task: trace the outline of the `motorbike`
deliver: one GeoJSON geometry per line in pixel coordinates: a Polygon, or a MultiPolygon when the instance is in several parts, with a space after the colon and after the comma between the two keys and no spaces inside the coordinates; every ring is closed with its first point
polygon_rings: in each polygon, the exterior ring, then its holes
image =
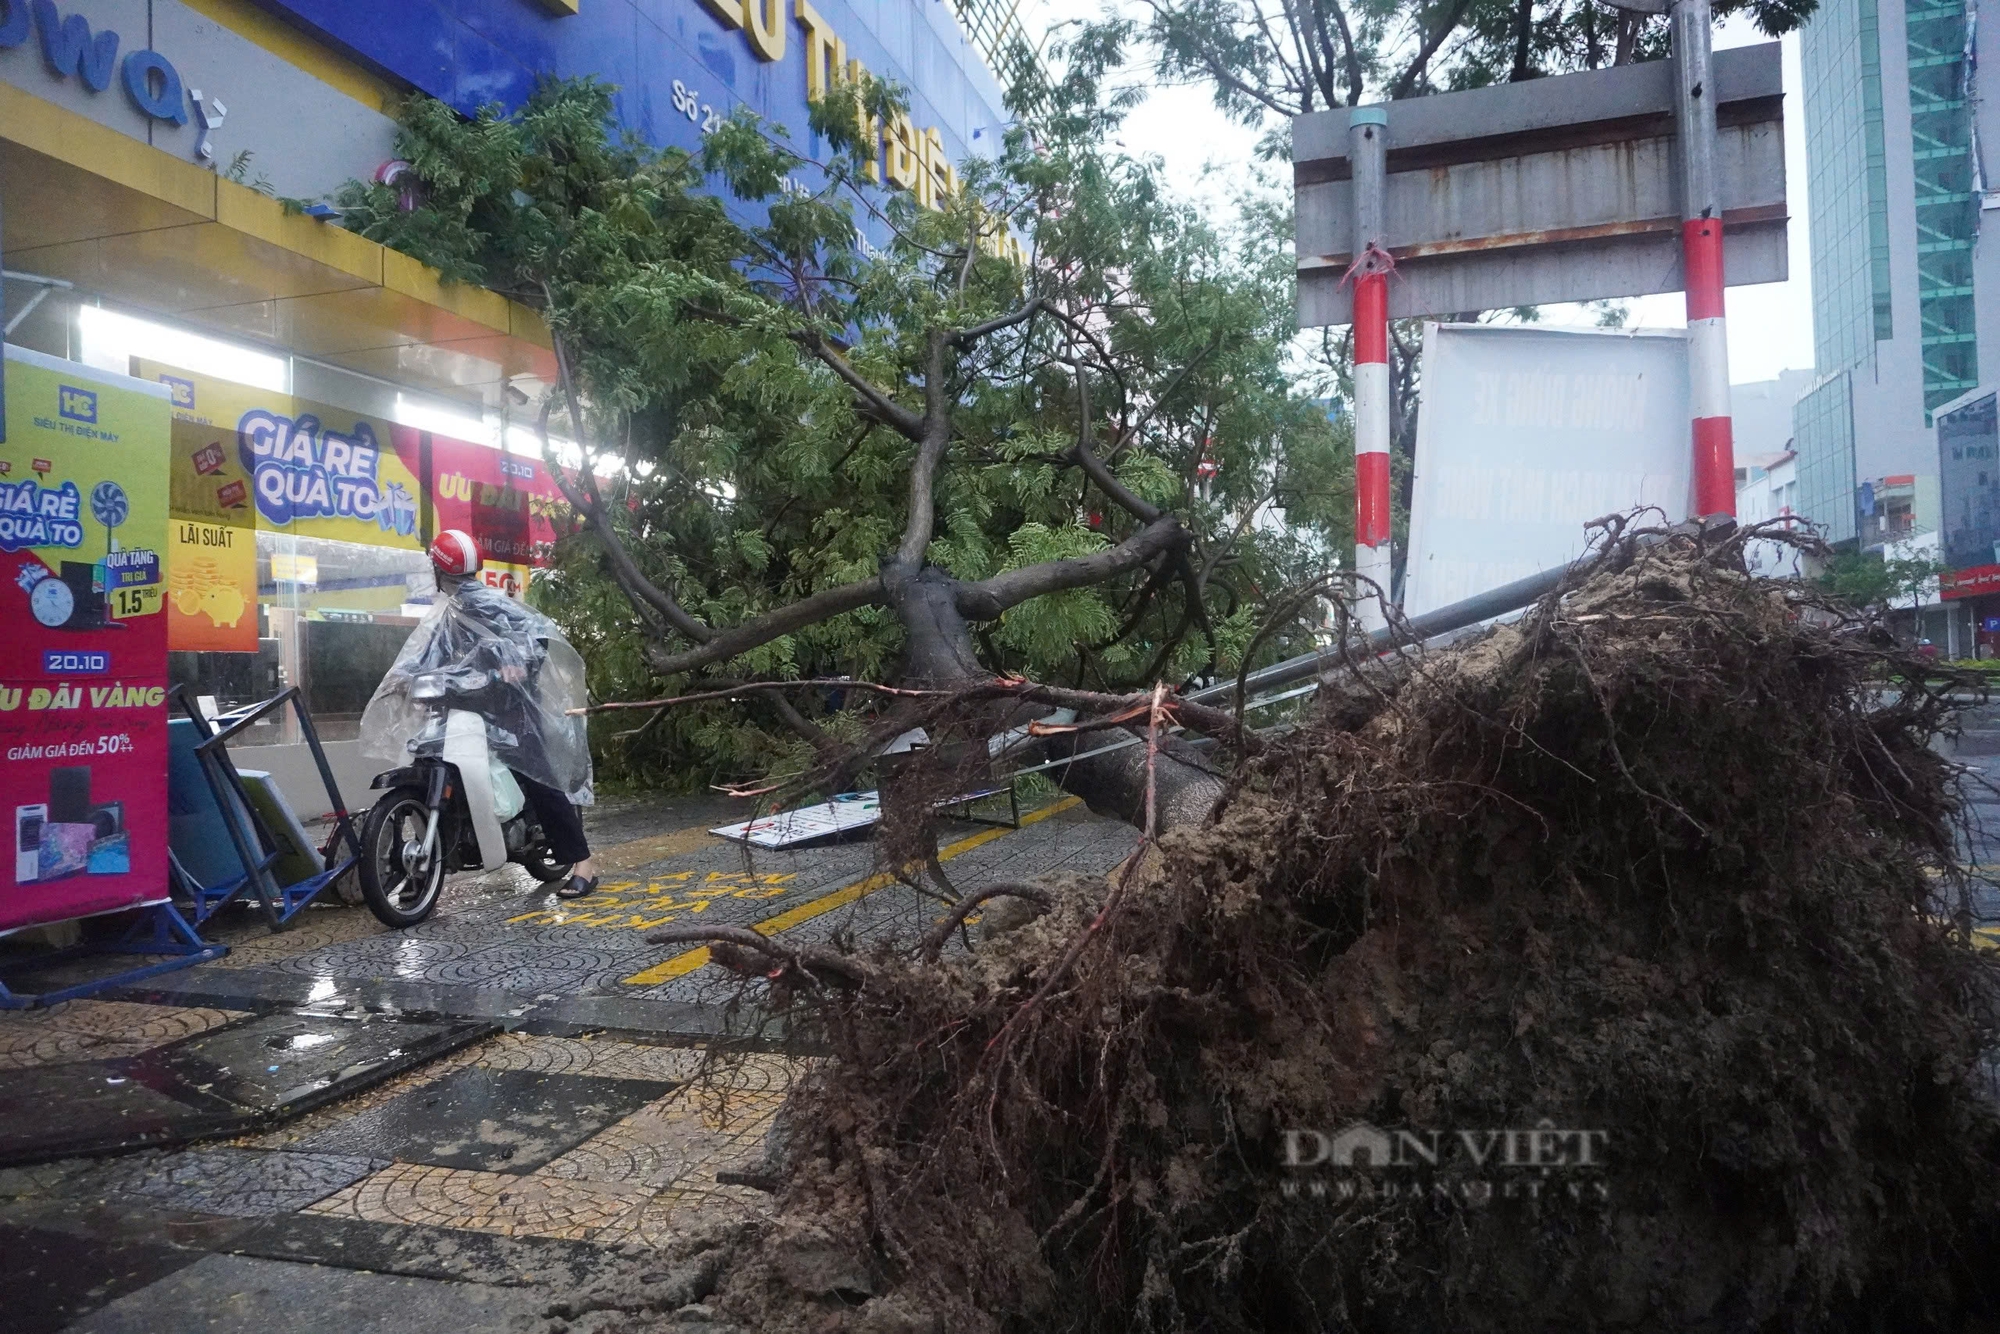
{"type": "Polygon", "coordinates": [[[488,712],[477,708],[481,693],[497,685],[498,673],[460,668],[416,673],[410,683],[409,700],[425,712],[424,722],[407,744],[411,763],[376,775],[370,790],[383,790],[363,821],[358,876],[362,893],[375,917],[392,928],[405,928],[426,920],[435,909],[447,872],[495,868],[512,860],[545,885],[567,879],[572,865],[554,860],[542,827],[509,770],[494,759],[495,748],[513,745],[516,738],[486,720],[488,712]]]}

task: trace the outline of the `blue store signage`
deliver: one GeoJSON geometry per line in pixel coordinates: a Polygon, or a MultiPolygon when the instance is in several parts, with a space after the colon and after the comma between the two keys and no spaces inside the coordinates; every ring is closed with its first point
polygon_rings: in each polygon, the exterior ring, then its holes
{"type": "Polygon", "coordinates": [[[61,15],[53,0],[0,0],[0,50],[19,46],[30,40],[31,26],[38,31],[41,53],[50,72],[60,78],[76,77],[92,93],[106,92],[116,74],[133,104],[149,118],[179,126],[187,122],[186,94],[180,75],[170,61],[151,49],[130,51],[120,65],[117,59],[122,40],[118,32],[108,29],[93,31],[85,18],[79,14],[61,15]]]}

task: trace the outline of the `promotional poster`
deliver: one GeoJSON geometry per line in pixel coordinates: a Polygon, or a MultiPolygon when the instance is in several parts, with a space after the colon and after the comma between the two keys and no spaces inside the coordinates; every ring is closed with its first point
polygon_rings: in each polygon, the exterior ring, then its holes
{"type": "Polygon", "coordinates": [[[173,405],[172,494],[174,517],[377,546],[420,548],[417,458],[400,456],[392,444],[388,422],[375,418],[134,358],[135,374],[170,391],[173,405]]]}
{"type": "Polygon", "coordinates": [[[9,823],[9,854],[0,881],[0,932],[148,903],[166,898],[166,580],[169,412],[168,389],[9,346],[5,350],[7,437],[0,449],[0,621],[10,632],[0,639],[0,808],[9,823]]]}
{"type": "MultiPolygon", "coordinates": [[[[238,568],[254,571],[254,541],[245,566],[226,562],[236,545],[210,535],[207,528],[234,527],[392,547],[420,547],[420,507],[425,488],[425,433],[376,418],[135,358],[134,374],[168,388],[173,403],[172,516],[206,526],[184,539],[217,560],[203,581],[229,577],[238,568]]],[[[433,532],[454,527],[473,534],[490,563],[510,568],[521,583],[528,568],[547,566],[554,541],[574,529],[569,509],[543,460],[431,433],[428,462],[433,532]]],[[[227,626],[194,624],[208,614],[195,600],[213,582],[185,589],[186,614],[174,608],[174,649],[208,647],[193,640],[231,637],[227,626]]],[[[254,649],[254,615],[247,631],[234,631],[254,649]]],[[[254,609],[254,580],[246,594],[254,609]]]]}
{"type": "Polygon", "coordinates": [[[170,519],[167,553],[167,585],[165,597],[168,648],[173,651],[209,651],[255,653],[258,647],[257,570],[254,528],[200,522],[175,516],[170,519]]]}
{"type": "MultiPolygon", "coordinates": [[[[432,499],[435,531],[455,528],[472,534],[488,562],[524,569],[549,565],[555,540],[575,530],[572,512],[542,459],[434,435],[431,448],[432,499]]],[[[400,426],[391,429],[399,455],[416,458],[417,432],[400,426]]]]}

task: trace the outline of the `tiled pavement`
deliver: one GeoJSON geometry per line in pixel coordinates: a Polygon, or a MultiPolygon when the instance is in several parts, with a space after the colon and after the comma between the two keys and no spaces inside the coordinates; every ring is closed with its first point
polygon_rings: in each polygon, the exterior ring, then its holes
{"type": "MultiPolygon", "coordinates": [[[[934,920],[935,906],[876,872],[870,842],[754,855],[662,816],[642,820],[626,810],[608,854],[621,868],[591,900],[562,904],[512,870],[452,884],[434,920],[400,934],[382,929],[363,908],[312,908],[290,932],[268,933],[253,919],[228,927],[231,955],[140,989],[26,1014],[0,1014],[0,1071],[138,1070],[190,1044],[255,1032],[277,1082],[293,1055],[252,1027],[298,1015],[380,1026],[485,1019],[503,1030],[339,1101],[239,1138],[107,1160],[0,1169],[0,1275],[48,1295],[15,1308],[6,1327],[23,1331],[265,1327],[279,1316],[292,1328],[540,1328],[536,1305],[485,1285],[553,1283],[692,1231],[756,1216],[769,1197],[716,1175],[757,1171],[773,1114],[809,1057],[775,1048],[712,1050],[731,1001],[756,999],[696,951],[647,945],[643,934],[673,921],[753,926],[797,940],[912,936],[934,920]],[[65,1276],[77,1258],[108,1278],[78,1292],[65,1276]],[[395,1324],[399,1302],[435,1313],[420,1324],[395,1324]]],[[[1014,831],[956,824],[946,839],[946,868],[961,889],[1060,870],[1104,874],[1131,851],[1133,832],[1065,805],[1014,831]]],[[[309,1022],[290,1042],[318,1041],[309,1022]]]]}

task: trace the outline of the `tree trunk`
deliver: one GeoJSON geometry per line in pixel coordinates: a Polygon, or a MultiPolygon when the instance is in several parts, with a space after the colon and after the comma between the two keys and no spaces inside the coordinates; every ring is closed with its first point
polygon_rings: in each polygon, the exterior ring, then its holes
{"type": "Polygon", "coordinates": [[[1533,76],[1530,63],[1533,0],[1519,0],[1516,18],[1516,42],[1513,66],[1509,81],[1525,81],[1533,76]]]}
{"type": "MultiPolygon", "coordinates": [[[[912,574],[893,559],[883,570],[884,588],[906,636],[902,684],[932,687],[969,686],[992,677],[977,661],[969,622],[955,604],[959,583],[933,567],[912,574]]],[[[1039,746],[1013,751],[1006,764],[1011,767],[1098,749],[1120,738],[1137,736],[1142,742],[1050,771],[1061,788],[1082,798],[1091,811],[1144,828],[1146,819],[1147,753],[1143,729],[1108,729],[1050,738],[1039,746]]],[[[1155,816],[1160,830],[1205,820],[1223,790],[1223,779],[1192,744],[1165,736],[1153,766],[1155,816]]],[[[1046,714],[1045,706],[1031,705],[995,710],[990,717],[966,719],[976,737],[965,743],[976,748],[986,735],[999,733],[1046,714]]],[[[885,789],[884,800],[934,799],[937,793],[909,791],[904,784],[885,789]]]]}
{"type": "MultiPolygon", "coordinates": [[[[1146,822],[1147,756],[1143,730],[1109,729],[1061,739],[1049,746],[1047,759],[1099,749],[1125,737],[1137,737],[1141,743],[1084,759],[1049,771],[1061,788],[1080,797],[1095,814],[1115,818],[1142,829],[1146,822]]],[[[1160,831],[1204,823],[1224,791],[1224,779],[1201,749],[1177,738],[1164,737],[1153,767],[1156,819],[1160,831]]]]}

